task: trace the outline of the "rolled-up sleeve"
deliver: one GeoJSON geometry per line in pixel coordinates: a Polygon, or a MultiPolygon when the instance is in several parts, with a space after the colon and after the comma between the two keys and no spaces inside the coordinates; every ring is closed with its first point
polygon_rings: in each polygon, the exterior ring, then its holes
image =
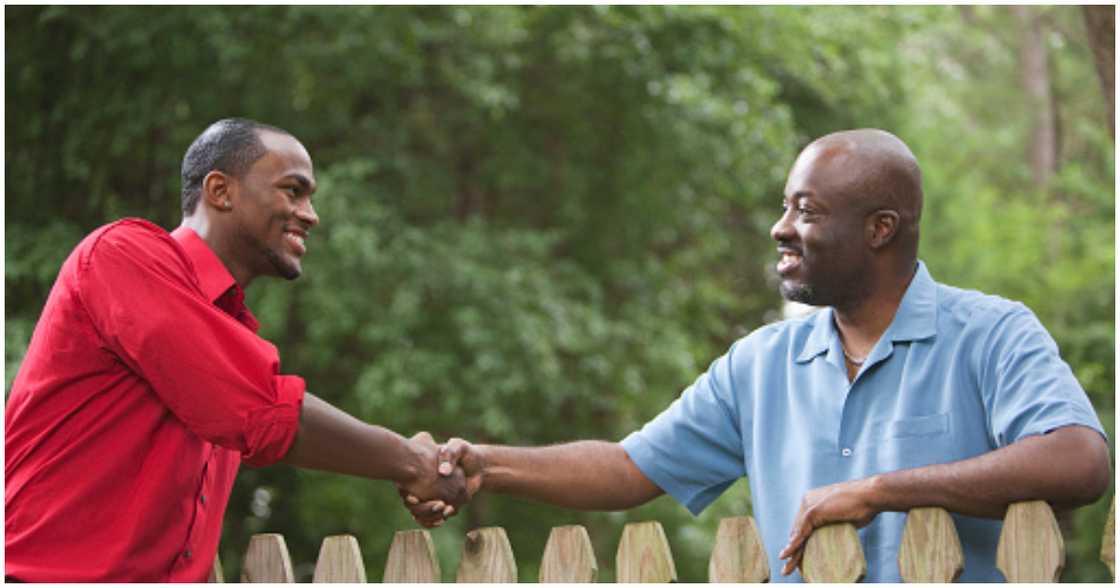
{"type": "Polygon", "coordinates": [[[240,452],[247,464],[258,466],[273,463],[285,455],[296,435],[305,387],[302,377],[279,374],[279,355],[276,348],[208,301],[193,280],[190,264],[166,233],[131,225],[105,232],[79,264],[79,293],[105,348],[145,379],[168,408],[191,431],[210,442],[240,452]]]}
{"type": "Polygon", "coordinates": [[[662,413],[623,440],[621,444],[632,460],[645,476],[694,514],[698,514],[725,491],[735,480],[745,475],[745,460],[739,421],[730,387],[730,359],[728,354],[718,359],[662,413]]]}
{"type": "Polygon", "coordinates": [[[982,376],[985,406],[989,416],[990,426],[996,445],[1002,447],[1028,436],[1043,434],[1064,426],[1079,425],[1094,429],[1104,436],[1103,428],[1086,394],[1067,363],[1061,359],[1057,345],[1032,312],[1024,306],[1017,304],[1012,311],[1000,317],[991,330],[989,344],[984,348],[982,376]]]}

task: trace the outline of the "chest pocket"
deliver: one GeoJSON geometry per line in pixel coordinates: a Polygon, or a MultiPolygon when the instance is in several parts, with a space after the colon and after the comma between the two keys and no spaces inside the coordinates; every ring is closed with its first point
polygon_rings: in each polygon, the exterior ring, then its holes
{"type": "Polygon", "coordinates": [[[958,458],[952,442],[950,417],[948,413],[937,414],[882,421],[874,429],[873,442],[875,446],[874,453],[878,456],[876,469],[883,471],[920,467],[937,463],[944,463],[958,458]]]}
{"type": "Polygon", "coordinates": [[[927,437],[947,434],[949,430],[949,413],[931,415],[888,421],[884,423],[882,436],[891,439],[918,437],[927,437]]]}

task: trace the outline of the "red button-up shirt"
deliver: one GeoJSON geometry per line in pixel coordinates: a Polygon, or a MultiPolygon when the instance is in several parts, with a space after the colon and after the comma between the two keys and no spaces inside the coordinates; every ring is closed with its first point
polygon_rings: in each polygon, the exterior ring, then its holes
{"type": "Polygon", "coordinates": [[[205,581],[215,556],[224,512],[240,461],[260,466],[283,458],[296,434],[305,385],[300,377],[280,375],[277,348],[256,335],[257,323],[244,304],[242,290],[207,244],[193,230],[180,228],[171,234],[145,220],[127,219],[102,227],[85,238],[66,260],[51,291],[10,394],[5,415],[6,575],[27,581],[205,581]]]}

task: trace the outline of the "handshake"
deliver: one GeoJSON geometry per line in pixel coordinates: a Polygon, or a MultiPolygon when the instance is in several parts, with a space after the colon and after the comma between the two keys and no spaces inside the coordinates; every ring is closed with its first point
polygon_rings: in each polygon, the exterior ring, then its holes
{"type": "Polygon", "coordinates": [[[483,463],[481,452],[469,443],[459,438],[452,438],[442,445],[437,445],[429,432],[419,432],[410,439],[410,445],[416,457],[414,472],[409,482],[397,482],[398,492],[414,519],[421,525],[428,528],[437,527],[454,514],[478,492],[482,485],[483,463]]]}

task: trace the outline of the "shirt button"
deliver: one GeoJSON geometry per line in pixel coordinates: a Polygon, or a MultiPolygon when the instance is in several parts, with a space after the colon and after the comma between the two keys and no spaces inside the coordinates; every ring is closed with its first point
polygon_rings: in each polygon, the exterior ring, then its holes
{"type": "Polygon", "coordinates": [[[205,505],[206,503],[206,495],[204,494],[202,494],[200,498],[202,505],[205,505]]]}
{"type": "Polygon", "coordinates": [[[187,549],[184,553],[184,557],[188,559],[190,559],[192,556],[192,551],[189,549],[187,549]]]}
{"type": "Polygon", "coordinates": [[[849,448],[843,448],[841,452],[841,454],[845,457],[850,457],[852,454],[852,450],[849,448]]]}

